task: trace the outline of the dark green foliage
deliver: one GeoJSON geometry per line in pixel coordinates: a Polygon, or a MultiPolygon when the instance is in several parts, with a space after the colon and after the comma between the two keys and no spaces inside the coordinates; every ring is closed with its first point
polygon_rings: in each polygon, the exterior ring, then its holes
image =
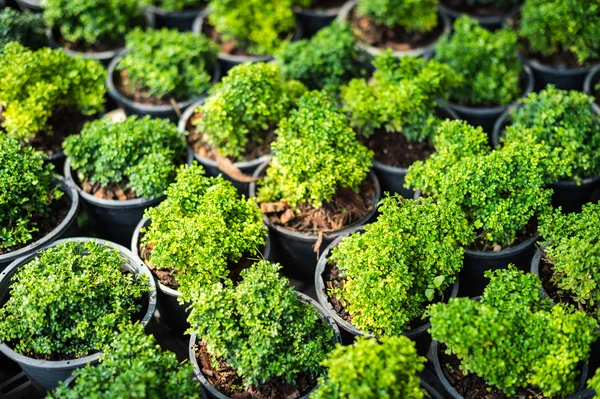
{"type": "Polygon", "coordinates": [[[47,38],[45,34],[45,23],[40,14],[26,13],[22,13],[10,8],[5,8],[0,11],[0,55],[2,52],[2,48],[8,43],[12,41],[17,41],[29,48],[34,49],[38,49],[47,45],[47,38]]]}
{"type": "Polygon", "coordinates": [[[84,242],[68,241],[42,251],[38,257],[21,267],[13,278],[10,288],[10,297],[0,310],[0,340],[9,343],[16,352],[32,357],[50,358],[54,360],[82,357],[104,349],[114,338],[121,324],[129,322],[134,314],[141,310],[140,301],[143,293],[149,290],[145,276],[121,272],[121,266],[124,262],[118,250],[93,241],[84,242]]]}
{"type": "Polygon", "coordinates": [[[522,272],[513,267],[508,269],[485,273],[491,279],[480,302],[463,298],[451,299],[448,304],[436,304],[429,307],[429,313],[432,326],[430,332],[433,338],[447,345],[449,351],[457,355],[461,361],[461,370],[475,373],[510,396],[514,395],[517,389],[535,387],[540,389],[546,397],[564,397],[575,391],[579,381],[580,363],[589,357],[591,344],[599,335],[594,331],[598,323],[583,312],[579,312],[562,304],[553,306],[550,300],[541,298],[541,282],[537,276],[522,272]]]}
{"type": "Polygon", "coordinates": [[[53,169],[51,165],[44,165],[41,155],[28,146],[21,146],[15,139],[0,138],[0,249],[27,243],[33,239],[33,234],[39,230],[39,216],[45,217],[49,215],[51,204],[53,200],[60,198],[63,194],[52,181],[53,169]]]}
{"type": "Polygon", "coordinates": [[[152,0],[153,4],[168,12],[174,12],[186,10],[191,9],[199,9],[206,2],[203,0],[152,0]]]}
{"type": "Polygon", "coordinates": [[[107,119],[102,119],[86,124],[79,135],[70,136],[64,142],[64,152],[68,155],[72,168],[76,171],[80,181],[106,186],[112,183],[124,185],[120,188],[133,190],[137,197],[157,198],[161,196],[169,184],[175,177],[177,164],[182,161],[185,153],[185,145],[183,137],[179,134],[175,125],[164,119],[151,119],[147,116],[142,118],[131,116],[123,122],[113,122],[107,119]]]}
{"type": "Polygon", "coordinates": [[[357,6],[356,10],[358,15],[366,16],[374,20],[378,24],[390,27],[402,26],[407,32],[427,32],[432,30],[438,25],[438,0],[357,0],[357,6]]]}
{"type": "Polygon", "coordinates": [[[473,239],[474,233],[458,206],[452,203],[436,203],[431,199],[405,200],[397,196],[384,198],[380,203],[378,221],[365,226],[365,233],[355,233],[343,240],[332,252],[329,262],[337,267],[346,278],[343,288],[331,290],[345,305],[352,318],[352,324],[364,331],[380,335],[399,335],[408,330],[411,322],[420,320],[428,303],[436,296],[443,296],[445,290],[455,282],[455,276],[462,267],[464,250],[460,247],[473,239]]]}
{"type": "Polygon", "coordinates": [[[257,200],[261,202],[284,201],[294,209],[299,203],[309,203],[319,209],[324,203],[332,200],[338,188],[348,188],[358,193],[361,183],[366,179],[371,166],[373,153],[356,140],[355,134],[348,124],[347,118],[335,105],[334,101],[323,92],[312,91],[305,94],[299,101],[297,110],[292,111],[289,117],[280,122],[277,139],[272,146],[274,153],[264,179],[260,184],[257,200]]]}
{"type": "Polygon", "coordinates": [[[112,341],[103,354],[98,365],[88,365],[74,371],[75,383],[71,388],[62,381],[55,391],[49,394],[47,398],[66,399],[76,399],[83,398],[92,399],[123,398],[136,399],[157,398],[179,399],[200,398],[199,385],[193,380],[193,368],[188,364],[180,364],[174,353],[162,350],[157,344],[153,336],[146,334],[142,325],[138,324],[130,324],[123,327],[121,331],[112,341]]]}
{"type": "Polygon", "coordinates": [[[462,77],[462,84],[455,87],[451,90],[450,98],[455,101],[471,105],[486,106],[506,105],[517,99],[522,91],[520,80],[523,68],[517,53],[517,34],[508,28],[502,29],[492,33],[479,25],[477,21],[465,15],[454,22],[452,34],[444,35],[437,44],[435,58],[439,61],[447,64],[462,77]]]}
{"type": "Polygon", "coordinates": [[[192,292],[191,311],[188,319],[193,331],[205,342],[216,366],[218,359],[222,358],[235,369],[243,381],[244,386],[259,385],[277,376],[288,382],[293,382],[298,375],[305,374],[315,377],[319,376],[322,370],[320,363],[332,347],[333,333],[330,326],[322,320],[318,311],[310,304],[301,302],[297,294],[287,279],[279,276],[280,266],[261,260],[241,273],[243,280],[235,288],[230,281],[206,287],[200,286],[192,292]]]}
{"type": "Polygon", "coordinates": [[[186,100],[204,93],[211,85],[212,74],[217,60],[217,46],[203,35],[197,35],[193,33],[167,29],[143,31],[138,27],[126,36],[126,46],[130,53],[120,60],[117,69],[126,71],[127,75],[131,80],[133,92],[136,88],[142,89],[150,96],[161,98],[171,97],[180,100],[186,100]]]}

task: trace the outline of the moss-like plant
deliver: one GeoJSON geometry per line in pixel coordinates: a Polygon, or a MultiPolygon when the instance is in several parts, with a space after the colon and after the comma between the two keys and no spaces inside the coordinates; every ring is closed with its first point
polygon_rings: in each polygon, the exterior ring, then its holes
{"type": "Polygon", "coordinates": [[[203,141],[218,149],[221,155],[231,157],[237,160],[242,158],[249,141],[260,144],[264,142],[267,131],[276,127],[281,119],[286,117],[295,104],[295,100],[303,93],[304,88],[300,83],[293,81],[287,82],[282,79],[278,65],[262,63],[245,63],[231,69],[220,85],[215,87],[211,96],[197,110],[200,116],[194,123],[202,133],[203,141]]]}
{"type": "Polygon", "coordinates": [[[593,101],[592,97],[581,92],[560,90],[550,86],[538,93],[532,93],[526,98],[521,101],[523,106],[514,111],[509,117],[513,124],[506,129],[505,138],[505,143],[520,142],[532,140],[542,145],[544,153],[553,153],[557,160],[545,172],[548,182],[564,179],[579,181],[584,178],[600,174],[600,122],[590,106],[593,101]]]}
{"type": "Polygon", "coordinates": [[[543,147],[529,140],[504,146],[501,150],[491,151],[487,145],[487,136],[480,127],[475,128],[462,121],[446,121],[441,124],[434,142],[436,152],[425,162],[417,161],[409,168],[406,179],[406,186],[421,189],[425,194],[434,196],[440,200],[459,204],[471,223],[478,231],[478,249],[511,246],[532,219],[549,207],[552,190],[544,188],[544,171],[553,162],[553,158],[543,152],[543,147]]]}
{"type": "Polygon", "coordinates": [[[120,60],[117,69],[126,72],[131,84],[130,91],[141,89],[150,96],[160,98],[171,97],[180,100],[185,100],[202,94],[211,86],[212,72],[217,60],[217,46],[203,35],[197,35],[190,32],[182,32],[167,29],[143,31],[137,28],[126,36],[126,47],[130,52],[120,60]]]}
{"type": "Polygon", "coordinates": [[[8,43],[12,41],[17,41],[29,48],[34,49],[38,49],[47,45],[47,38],[45,34],[45,22],[40,14],[26,13],[21,13],[11,8],[5,8],[0,11],[0,54],[3,52],[2,48],[8,43]]]}
{"type": "Polygon", "coordinates": [[[205,342],[212,359],[214,368],[218,366],[218,360],[222,359],[235,369],[245,386],[264,384],[274,377],[278,377],[287,382],[293,382],[302,373],[316,378],[322,371],[321,362],[332,348],[333,333],[329,325],[322,320],[318,311],[312,305],[302,302],[287,279],[279,276],[280,266],[261,260],[241,273],[243,280],[235,287],[232,282],[218,283],[208,287],[199,286],[192,292],[191,311],[188,319],[193,331],[205,342]]]}
{"type": "Polygon", "coordinates": [[[452,34],[447,34],[442,37],[436,46],[435,58],[439,61],[447,64],[462,77],[462,84],[455,87],[451,90],[450,98],[461,103],[473,105],[506,105],[516,100],[521,92],[520,78],[523,68],[517,53],[517,34],[508,28],[492,32],[480,26],[478,22],[465,15],[455,21],[452,34]]]}
{"type": "Polygon", "coordinates": [[[167,198],[159,206],[147,210],[144,216],[151,220],[151,225],[144,229],[142,245],[150,244],[153,248],[149,259],[150,263],[159,269],[172,269],[183,292],[191,285],[205,285],[227,279],[230,272],[227,264],[238,261],[245,255],[255,256],[264,248],[267,231],[263,225],[261,211],[252,200],[238,197],[237,191],[230,182],[220,177],[213,178],[204,176],[204,170],[198,165],[183,165],[179,171],[176,180],[166,191],[167,198]]]}
{"type": "Polygon", "coordinates": [[[338,188],[346,188],[358,192],[361,184],[366,178],[372,163],[372,152],[356,140],[355,134],[348,124],[347,118],[335,105],[334,101],[324,93],[313,91],[305,94],[298,102],[298,109],[291,112],[289,117],[281,121],[277,139],[272,145],[275,155],[271,160],[264,179],[260,184],[257,198],[259,202],[267,202],[284,201],[294,209],[299,203],[308,203],[319,209],[323,203],[333,199],[338,188]]]}
{"type": "Polygon", "coordinates": [[[202,0],[152,0],[151,3],[156,6],[168,12],[174,12],[186,10],[198,9],[206,2],[202,0]]]}
{"type": "Polygon", "coordinates": [[[445,344],[450,352],[455,354],[461,361],[461,370],[465,373],[474,373],[510,396],[514,395],[518,388],[538,388],[547,397],[564,397],[575,391],[579,380],[580,363],[589,357],[591,343],[598,337],[594,330],[598,323],[586,314],[561,304],[553,306],[550,300],[541,297],[541,282],[537,276],[512,268],[485,273],[491,279],[480,301],[463,298],[452,299],[446,304],[436,304],[429,307],[429,313],[432,326],[430,331],[433,338],[445,344]]]}
{"type": "Polygon", "coordinates": [[[19,268],[11,283],[9,300],[0,309],[0,339],[12,346],[16,352],[31,357],[55,360],[85,356],[104,349],[113,339],[121,324],[129,322],[135,313],[141,310],[140,302],[143,294],[149,290],[145,276],[122,272],[121,267],[124,261],[118,250],[93,241],[82,242],[68,241],[42,251],[36,258],[19,268]]]}
{"type": "Polygon", "coordinates": [[[124,190],[132,190],[137,197],[159,198],[176,175],[177,164],[182,161],[185,153],[185,145],[183,137],[179,134],[175,125],[165,119],[151,119],[147,116],[142,118],[131,116],[123,122],[113,122],[107,119],[102,119],[86,124],[79,135],[71,136],[64,141],[64,151],[68,155],[72,168],[76,171],[80,181],[104,187],[110,184],[115,184],[124,190]]]}
{"type": "Polygon", "coordinates": [[[49,394],[47,398],[63,399],[96,398],[167,398],[173,399],[200,398],[200,388],[193,378],[193,368],[188,364],[180,364],[175,354],[161,349],[157,344],[153,336],[146,334],[142,325],[136,323],[123,326],[122,331],[115,336],[101,357],[98,365],[88,365],[74,371],[75,381],[71,387],[62,381],[57,389],[49,394]]]}
{"type": "Polygon", "coordinates": [[[400,26],[408,32],[425,32],[433,30],[438,25],[438,9],[437,11],[438,0],[357,0],[357,6],[356,10],[358,15],[371,18],[377,24],[386,26],[390,28],[400,26]]]}
{"type": "Polygon", "coordinates": [[[4,46],[4,53],[0,60],[0,74],[2,81],[0,88],[0,98],[2,126],[9,136],[25,141],[34,137],[38,134],[52,135],[52,127],[47,124],[56,109],[62,106],[72,106],[85,115],[93,115],[103,110],[106,72],[102,66],[95,61],[67,56],[61,49],[53,50],[46,48],[35,51],[30,50],[18,43],[13,42],[4,46]]]}

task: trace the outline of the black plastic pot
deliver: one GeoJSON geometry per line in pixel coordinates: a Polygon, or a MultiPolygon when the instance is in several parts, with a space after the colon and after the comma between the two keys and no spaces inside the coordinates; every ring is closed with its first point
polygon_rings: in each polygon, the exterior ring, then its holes
{"type": "Polygon", "coordinates": [[[521,57],[525,63],[531,67],[535,78],[535,91],[539,91],[543,89],[549,84],[555,85],[558,89],[569,90],[582,90],[586,76],[594,66],[594,65],[573,68],[557,67],[544,64],[536,59],[521,55],[521,57]]]}
{"type": "MultiPolygon", "coordinates": [[[[586,77],[584,83],[584,92],[589,95],[594,96],[595,91],[594,86],[600,82],[600,64],[592,68],[586,77]]],[[[596,113],[596,114],[600,115],[600,105],[595,100],[592,104],[592,108],[596,113]]]]}
{"type": "Polygon", "coordinates": [[[42,13],[43,9],[40,5],[40,0],[16,0],[16,2],[18,6],[23,12],[42,13]]]}
{"type": "Polygon", "coordinates": [[[0,255],[0,271],[4,270],[7,266],[17,259],[31,254],[54,241],[64,238],[75,236],[77,233],[77,215],[79,208],[79,197],[75,185],[62,177],[57,179],[61,186],[61,190],[64,192],[71,202],[70,208],[64,219],[57,227],[44,237],[27,245],[21,249],[0,255]]]}
{"type": "Polygon", "coordinates": [[[204,12],[204,8],[180,11],[167,11],[159,7],[151,5],[147,7],[145,12],[148,24],[151,28],[156,29],[165,28],[176,29],[180,31],[190,31],[195,20],[199,14],[204,12]]]}
{"type": "MultiPolygon", "coordinates": [[[[276,260],[282,264],[284,272],[288,275],[304,282],[310,282],[314,281],[314,275],[318,260],[318,256],[337,238],[351,231],[358,226],[364,226],[375,218],[378,203],[381,198],[381,189],[376,175],[371,171],[368,176],[368,180],[374,187],[375,194],[371,211],[358,221],[338,230],[324,234],[322,241],[317,253],[314,248],[318,239],[318,234],[294,231],[273,223],[263,213],[263,220],[268,227],[271,235],[273,249],[276,260]]],[[[270,161],[266,161],[254,172],[254,177],[262,177],[270,161]]],[[[256,183],[252,182],[250,186],[249,197],[256,197],[256,183]]]]}
{"type": "MultiPolygon", "coordinates": [[[[519,13],[521,7],[520,5],[500,15],[482,16],[471,14],[467,14],[471,19],[475,19],[480,25],[488,30],[493,31],[502,28],[507,22],[511,18],[515,16],[519,13]]],[[[441,3],[439,5],[440,12],[445,15],[453,22],[465,13],[455,10],[441,3]]]]}
{"type": "Polygon", "coordinates": [[[46,32],[48,39],[50,47],[55,48],[61,48],[67,54],[71,56],[79,56],[84,58],[98,61],[107,67],[115,56],[125,49],[119,48],[114,50],[98,52],[82,52],[76,51],[63,47],[57,42],[56,37],[56,31],[49,29],[46,32]]]}
{"type": "MultiPolygon", "coordinates": [[[[88,363],[96,364],[102,352],[76,359],[61,361],[53,361],[34,359],[17,353],[4,343],[0,343],[0,351],[12,360],[18,363],[30,380],[41,389],[50,390],[57,386],[59,382],[67,380],[75,369],[83,367],[88,363]]],[[[127,249],[111,242],[89,238],[78,237],[56,241],[44,248],[53,247],[63,242],[70,241],[84,242],[89,241],[98,241],[118,250],[125,262],[121,267],[126,271],[146,275],[151,289],[149,293],[149,302],[147,310],[141,322],[144,326],[148,324],[154,312],[156,304],[156,288],[149,269],[127,249]]],[[[9,288],[12,282],[12,277],[17,273],[18,269],[38,256],[41,248],[15,261],[0,274],[0,304],[5,304],[9,297],[9,288]]]]}
{"type": "Polygon", "coordinates": [[[312,9],[295,7],[294,12],[297,20],[302,26],[305,37],[312,37],[316,32],[325,27],[330,25],[337,17],[340,8],[322,9],[312,9]]]}

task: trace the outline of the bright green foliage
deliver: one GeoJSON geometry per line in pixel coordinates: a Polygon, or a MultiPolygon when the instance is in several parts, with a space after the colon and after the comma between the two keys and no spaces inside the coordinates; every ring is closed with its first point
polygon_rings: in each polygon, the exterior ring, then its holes
{"type": "MultiPolygon", "coordinates": [[[[589,388],[595,390],[597,394],[599,392],[600,392],[600,371],[597,371],[594,376],[594,377],[589,380],[588,381],[587,383],[589,388]]],[[[596,395],[596,396],[597,397],[599,395],[596,395]]]]}
{"type": "Polygon", "coordinates": [[[45,34],[45,23],[40,14],[26,13],[22,13],[10,8],[5,8],[0,11],[0,55],[2,52],[2,48],[8,43],[12,41],[17,41],[28,48],[37,49],[47,45],[47,38],[45,34]]]}
{"type": "Polygon", "coordinates": [[[174,12],[186,10],[191,9],[199,9],[203,5],[204,1],[202,0],[152,0],[152,3],[157,6],[166,11],[170,12],[174,12]]]}
{"type": "Polygon", "coordinates": [[[517,34],[509,28],[505,28],[492,33],[479,25],[477,21],[465,15],[454,22],[453,33],[444,35],[437,44],[435,58],[439,61],[450,65],[462,78],[462,84],[455,87],[451,90],[450,98],[455,101],[473,105],[506,105],[517,99],[522,90],[520,79],[523,68],[517,53],[517,34]]]}
{"type": "Polygon", "coordinates": [[[144,216],[151,220],[151,225],[145,229],[142,244],[150,243],[154,246],[149,261],[159,269],[164,268],[173,269],[184,293],[190,285],[202,286],[227,279],[229,272],[228,263],[239,261],[243,255],[256,255],[263,249],[267,232],[262,222],[262,214],[252,199],[238,198],[237,191],[230,182],[220,177],[205,177],[203,168],[199,165],[184,166],[179,170],[176,180],[166,191],[167,198],[158,206],[147,210],[144,216]]]}
{"type": "Polygon", "coordinates": [[[167,29],[143,31],[138,27],[126,36],[126,48],[131,51],[121,59],[117,67],[120,70],[125,70],[132,83],[132,91],[136,88],[144,89],[148,95],[159,98],[172,97],[179,100],[186,100],[204,93],[211,85],[211,74],[217,61],[217,46],[204,35],[197,35],[193,33],[167,29]]]}
{"type": "Polygon", "coordinates": [[[80,181],[106,186],[112,183],[121,184],[125,183],[124,189],[129,188],[134,191],[137,197],[157,198],[161,196],[169,184],[175,177],[177,164],[182,160],[185,153],[185,144],[175,125],[164,119],[151,119],[147,116],[142,118],[131,116],[123,122],[113,122],[107,119],[96,120],[85,125],[80,134],[68,137],[63,143],[64,151],[68,156],[72,167],[77,173],[80,181]]]}
{"type": "Polygon", "coordinates": [[[350,114],[352,124],[363,136],[370,136],[375,130],[384,128],[388,132],[400,132],[411,142],[422,142],[433,134],[440,120],[434,114],[436,106],[435,100],[445,95],[457,83],[459,78],[448,66],[433,60],[428,61],[415,57],[404,57],[397,59],[389,50],[376,57],[373,63],[376,69],[370,82],[363,79],[353,79],[347,86],[342,88],[341,97],[345,111],[350,114]]]}
{"type": "Polygon", "coordinates": [[[438,0],[357,0],[357,6],[356,10],[358,15],[369,17],[375,21],[375,23],[389,27],[402,26],[407,32],[427,32],[432,30],[438,25],[438,0]]]}
{"type": "Polygon", "coordinates": [[[9,299],[0,310],[0,340],[10,343],[16,352],[32,357],[81,357],[104,349],[114,338],[121,324],[130,321],[133,315],[142,309],[139,303],[144,292],[150,290],[145,276],[122,272],[121,267],[124,262],[118,250],[93,241],[84,242],[68,241],[42,251],[38,257],[21,267],[11,282],[9,299]]]}
{"type": "Polygon", "coordinates": [[[292,111],[289,117],[281,121],[278,136],[272,147],[275,154],[271,161],[265,177],[261,183],[257,198],[259,202],[286,201],[292,208],[301,203],[310,203],[316,208],[320,208],[323,203],[333,199],[338,188],[346,188],[358,192],[361,184],[366,178],[372,164],[372,152],[356,140],[355,134],[348,124],[347,117],[335,106],[334,101],[323,92],[312,91],[305,94],[299,101],[297,110],[292,111]]]}
{"type": "Polygon", "coordinates": [[[423,369],[426,359],[418,355],[414,343],[408,338],[404,336],[381,338],[381,342],[370,338],[360,337],[350,346],[337,346],[323,363],[328,369],[327,376],[320,379],[318,388],[310,395],[310,399],[394,399],[398,398],[409,399],[421,399],[426,397],[420,386],[420,379],[418,375],[423,369]]]}
{"type": "Polygon", "coordinates": [[[550,300],[541,298],[541,282],[537,276],[512,268],[485,273],[492,280],[485,290],[481,302],[463,298],[452,299],[446,304],[436,304],[429,307],[429,313],[432,326],[430,332],[433,338],[447,345],[449,351],[461,358],[461,370],[475,373],[510,396],[514,395],[517,388],[535,387],[540,389],[546,397],[564,397],[575,391],[579,380],[580,363],[589,357],[591,344],[596,338],[597,322],[584,313],[560,304],[553,307],[550,300]]]}
{"type": "Polygon", "coordinates": [[[462,267],[464,251],[460,245],[465,245],[473,239],[474,233],[458,206],[451,203],[437,203],[431,199],[405,200],[398,196],[384,198],[380,203],[378,220],[372,224],[366,225],[364,233],[355,233],[343,240],[332,252],[329,262],[336,265],[346,279],[343,288],[331,290],[343,303],[352,317],[352,324],[363,331],[379,335],[399,335],[408,330],[410,323],[421,318],[428,303],[437,295],[442,296],[445,290],[455,282],[455,276],[462,267]]]}
{"type": "Polygon", "coordinates": [[[196,126],[203,134],[203,140],[213,147],[218,148],[221,155],[240,159],[249,140],[258,143],[262,143],[268,130],[277,126],[280,120],[286,116],[295,104],[296,100],[304,91],[303,85],[293,81],[286,82],[282,80],[278,66],[274,64],[260,63],[245,63],[232,68],[223,79],[221,84],[215,87],[211,96],[196,110],[202,116],[197,119],[196,126]]]}
{"type": "Polygon", "coordinates": [[[580,303],[587,304],[595,311],[596,316],[600,318],[600,274],[598,270],[600,263],[600,248],[598,244],[600,240],[600,203],[584,205],[581,213],[564,214],[558,209],[552,214],[545,215],[541,218],[539,229],[541,236],[549,243],[545,250],[546,255],[554,267],[553,283],[561,290],[565,291],[580,303]]]}
{"type": "Polygon", "coordinates": [[[571,179],[577,181],[584,178],[600,174],[600,122],[590,106],[593,101],[592,97],[581,92],[560,90],[551,85],[539,93],[532,93],[526,98],[521,101],[524,105],[511,114],[512,125],[506,128],[505,142],[522,142],[526,140],[532,140],[542,145],[544,153],[551,153],[557,159],[546,172],[548,182],[564,179],[571,179]]]}
{"type": "Polygon", "coordinates": [[[61,50],[45,48],[35,51],[30,50],[17,43],[10,43],[4,47],[4,53],[0,60],[0,74],[2,81],[0,88],[0,103],[4,120],[2,124],[9,136],[24,140],[32,137],[41,132],[51,135],[51,129],[47,123],[53,112],[58,106],[73,106],[84,115],[90,115],[103,111],[104,101],[106,72],[102,65],[92,60],[70,57],[61,50]]]}
{"type": "Polygon", "coordinates": [[[45,165],[39,153],[34,152],[30,146],[21,146],[15,139],[0,138],[0,248],[5,248],[29,242],[33,239],[33,233],[38,231],[38,224],[33,220],[36,215],[48,216],[50,212],[50,205],[53,200],[61,197],[62,193],[52,182],[53,169],[51,165],[45,165]]]}
{"type": "Polygon", "coordinates": [[[552,191],[544,188],[543,172],[554,160],[543,152],[543,148],[530,140],[506,145],[500,150],[492,151],[486,146],[487,136],[480,127],[475,128],[462,121],[446,121],[441,124],[434,142],[436,151],[427,162],[417,161],[409,168],[406,179],[407,186],[421,189],[425,194],[434,196],[442,201],[455,202],[461,207],[474,227],[481,232],[480,237],[488,247],[512,245],[521,230],[525,228],[529,221],[549,206],[552,191]]]}
{"type": "Polygon", "coordinates": [[[261,260],[242,272],[243,281],[236,287],[229,281],[206,287],[199,286],[192,294],[191,311],[188,321],[199,338],[207,343],[207,349],[212,356],[216,368],[218,359],[222,358],[235,369],[243,381],[244,386],[259,385],[277,376],[288,382],[293,382],[298,375],[305,373],[316,378],[322,371],[321,362],[332,347],[333,333],[329,325],[322,320],[318,311],[312,305],[302,302],[287,279],[279,276],[280,266],[261,260]]]}
{"type": "Polygon", "coordinates": [[[174,353],[162,350],[157,344],[153,336],[146,334],[142,325],[138,324],[128,324],[122,328],[122,332],[115,336],[103,354],[98,365],[88,365],[73,372],[77,379],[71,388],[62,381],[58,388],[47,396],[48,398],[65,399],[76,399],[83,398],[94,399],[117,398],[143,399],[150,398],[162,398],[177,399],[200,398],[199,385],[193,380],[193,368],[188,364],[180,364],[174,353]]]}
{"type": "Polygon", "coordinates": [[[276,55],[276,59],[281,68],[281,72],[286,79],[294,79],[303,83],[312,90],[324,89],[331,92],[337,93],[342,85],[346,84],[353,78],[361,78],[367,74],[368,54],[356,44],[356,39],[348,23],[342,22],[333,24],[318,31],[312,38],[290,43],[280,52],[276,55]]]}
{"type": "Polygon", "coordinates": [[[581,0],[526,0],[521,10],[520,35],[527,40],[529,49],[546,56],[563,52],[572,52],[580,63],[600,57],[600,43],[597,39],[600,31],[600,5],[597,1],[581,0]]]}

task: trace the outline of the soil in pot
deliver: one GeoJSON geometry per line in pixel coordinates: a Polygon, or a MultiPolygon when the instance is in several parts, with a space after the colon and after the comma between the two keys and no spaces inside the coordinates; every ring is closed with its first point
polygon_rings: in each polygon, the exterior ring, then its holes
{"type": "Polygon", "coordinates": [[[117,49],[125,48],[125,39],[121,38],[113,40],[98,42],[100,43],[89,44],[82,41],[73,42],[69,42],[64,39],[58,32],[54,31],[53,33],[59,45],[64,48],[73,51],[83,53],[93,53],[109,51],[113,51],[117,49]]]}
{"type": "Polygon", "coordinates": [[[529,222],[517,235],[514,242],[509,246],[503,246],[497,245],[492,247],[485,239],[485,232],[479,231],[477,236],[474,242],[470,244],[467,248],[474,251],[489,252],[498,252],[504,249],[509,248],[515,247],[528,240],[535,236],[537,232],[537,227],[538,223],[536,218],[532,218],[529,222]]]}
{"type": "Polygon", "coordinates": [[[127,188],[127,179],[119,183],[111,183],[105,186],[100,185],[99,183],[93,184],[87,181],[81,182],[81,189],[85,192],[94,196],[97,198],[109,200],[116,200],[123,201],[138,198],[133,190],[127,188]]]}
{"type": "Polygon", "coordinates": [[[126,70],[121,71],[115,71],[113,76],[116,89],[123,95],[136,103],[140,103],[146,105],[171,105],[173,102],[178,103],[183,99],[169,98],[158,98],[148,94],[147,90],[132,83],[127,74],[126,70]]]}
{"type": "Polygon", "coordinates": [[[478,17],[482,17],[499,16],[506,14],[509,10],[504,9],[499,7],[492,3],[486,4],[479,4],[471,5],[465,0],[441,0],[441,4],[442,3],[453,10],[463,13],[478,17]]]}
{"type": "Polygon", "coordinates": [[[361,136],[360,140],[370,149],[374,151],[374,159],[386,165],[401,168],[407,168],[416,161],[426,161],[435,151],[433,145],[427,140],[421,143],[414,143],[408,142],[403,134],[399,133],[388,133],[383,129],[379,129],[369,137],[365,138],[361,136]]]}

